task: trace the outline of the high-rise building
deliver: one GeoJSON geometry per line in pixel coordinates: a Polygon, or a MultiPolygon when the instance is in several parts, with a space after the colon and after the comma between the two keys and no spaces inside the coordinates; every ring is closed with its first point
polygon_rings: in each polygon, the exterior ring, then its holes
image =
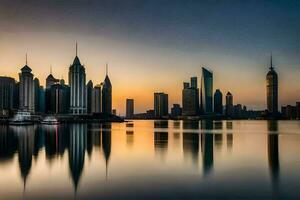
{"type": "Polygon", "coordinates": [[[14,106],[14,99],[15,79],[8,77],[6,77],[0,76],[0,115],[8,115],[11,110],[13,110],[14,106]]]}
{"type": "Polygon", "coordinates": [[[187,116],[194,116],[199,114],[199,90],[197,86],[197,77],[192,77],[191,80],[191,84],[184,82],[183,87],[184,87],[182,91],[182,115],[187,116]]]}
{"type": "Polygon", "coordinates": [[[231,93],[229,92],[227,92],[226,97],[226,116],[231,117],[232,117],[234,113],[232,112],[234,112],[233,101],[233,97],[231,93]]]}
{"type": "Polygon", "coordinates": [[[40,112],[40,83],[38,78],[34,78],[34,96],[35,108],[35,112],[40,112]]]}
{"type": "Polygon", "coordinates": [[[126,117],[128,118],[132,118],[134,115],[134,99],[126,99],[126,117]]]}
{"type": "Polygon", "coordinates": [[[51,86],[56,85],[54,84],[58,84],[59,80],[60,79],[56,79],[52,74],[52,70],[50,70],[50,74],[47,76],[46,81],[45,98],[45,112],[48,113],[53,113],[53,109],[51,107],[52,102],[51,101],[52,97],[51,99],[51,86]]]}
{"type": "Polygon", "coordinates": [[[39,110],[41,113],[45,113],[45,90],[42,85],[41,87],[40,85],[39,92],[40,96],[39,99],[40,103],[39,101],[39,110]]]}
{"type": "Polygon", "coordinates": [[[20,110],[34,113],[34,106],[35,108],[34,99],[35,95],[34,94],[34,89],[33,74],[30,72],[32,71],[30,67],[27,64],[27,55],[26,57],[26,65],[21,69],[21,73],[19,73],[19,108],[20,110]]]}
{"type": "Polygon", "coordinates": [[[162,93],[154,93],[154,113],[155,117],[161,118],[162,117],[167,117],[168,115],[168,94],[162,93]]]}
{"type": "Polygon", "coordinates": [[[93,88],[92,95],[92,113],[101,113],[101,85],[97,85],[93,88]]]}
{"type": "Polygon", "coordinates": [[[208,114],[213,112],[213,73],[205,68],[203,67],[202,66],[202,70],[201,87],[200,98],[201,104],[200,109],[201,107],[201,112],[205,114],[208,114]]]}
{"type": "Polygon", "coordinates": [[[69,112],[70,106],[70,88],[66,85],[59,83],[52,85],[50,89],[50,103],[51,101],[50,108],[50,112],[56,114],[65,114],[69,112]]]}
{"type": "Polygon", "coordinates": [[[108,67],[106,64],[106,76],[103,84],[102,91],[102,112],[106,114],[112,114],[112,85],[110,80],[108,76],[108,67]]]}
{"type": "Polygon", "coordinates": [[[176,118],[182,115],[182,109],[179,104],[173,104],[173,107],[171,109],[171,115],[172,117],[176,118]]]}
{"type": "Polygon", "coordinates": [[[218,89],[217,89],[214,94],[214,113],[217,114],[223,114],[223,97],[222,92],[218,89]]]}
{"type": "Polygon", "coordinates": [[[75,115],[86,114],[87,112],[87,107],[86,103],[87,99],[86,92],[86,80],[85,67],[81,64],[79,59],[77,55],[77,43],[76,45],[76,55],[74,59],[73,63],[69,68],[69,75],[70,95],[70,110],[71,114],[75,115]]]}
{"type": "Polygon", "coordinates": [[[267,95],[267,109],[270,114],[275,115],[278,113],[278,76],[275,70],[274,69],[272,62],[272,54],[271,56],[269,72],[268,72],[266,77],[267,95]]]}
{"type": "Polygon", "coordinates": [[[87,113],[90,113],[88,114],[92,113],[92,100],[93,86],[93,82],[90,80],[87,84],[86,86],[87,90],[86,88],[87,94],[87,113]]]}

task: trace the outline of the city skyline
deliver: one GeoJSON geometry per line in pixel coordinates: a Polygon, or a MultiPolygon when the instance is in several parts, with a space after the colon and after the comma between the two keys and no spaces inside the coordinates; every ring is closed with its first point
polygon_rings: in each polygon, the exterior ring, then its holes
{"type": "Polygon", "coordinates": [[[2,28],[0,35],[2,39],[0,53],[3,58],[0,62],[0,74],[17,79],[19,68],[24,65],[25,53],[28,52],[28,62],[35,76],[39,78],[41,85],[45,85],[45,79],[49,73],[51,64],[54,77],[67,79],[70,61],[74,56],[74,44],[77,40],[79,44],[79,55],[86,68],[87,80],[91,80],[95,83],[101,83],[105,76],[105,63],[109,61],[111,78],[114,84],[113,101],[113,108],[117,109],[118,113],[125,114],[125,98],[135,98],[135,112],[142,112],[153,107],[152,96],[155,91],[168,92],[170,105],[181,102],[181,82],[189,77],[196,75],[200,77],[202,66],[206,66],[214,72],[214,90],[218,88],[224,92],[230,90],[235,96],[235,101],[256,109],[262,109],[266,107],[265,96],[265,74],[268,70],[270,52],[273,52],[274,64],[279,75],[279,106],[293,103],[299,99],[300,90],[297,82],[300,60],[297,53],[300,48],[300,43],[298,37],[299,29],[297,25],[299,3],[294,1],[265,2],[260,4],[248,2],[243,3],[236,1],[230,3],[205,1],[183,3],[179,1],[167,1],[156,11],[154,3],[133,1],[128,4],[116,0],[118,7],[113,3],[92,0],[87,3],[75,1],[71,6],[63,1],[58,5],[48,1],[33,6],[33,1],[15,4],[14,2],[2,1],[0,24],[2,28]],[[130,88],[130,95],[126,90],[122,88],[130,88]],[[102,12],[95,12],[98,8],[102,12]],[[154,82],[151,77],[156,77],[154,82]],[[181,15],[175,15],[180,11],[181,15]]]}

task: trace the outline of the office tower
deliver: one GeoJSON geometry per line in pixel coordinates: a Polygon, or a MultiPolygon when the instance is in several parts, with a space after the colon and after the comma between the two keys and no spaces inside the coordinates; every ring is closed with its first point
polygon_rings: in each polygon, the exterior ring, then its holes
{"type": "Polygon", "coordinates": [[[41,87],[40,85],[39,92],[40,96],[39,99],[40,103],[39,101],[39,110],[41,113],[45,113],[45,90],[42,85],[41,87]]]}
{"type": "Polygon", "coordinates": [[[154,113],[155,117],[161,118],[162,117],[167,117],[168,115],[168,94],[162,93],[154,93],[154,113]]]}
{"type": "Polygon", "coordinates": [[[226,116],[231,117],[233,116],[233,97],[231,93],[229,92],[227,92],[226,97],[226,116]]]}
{"type": "Polygon", "coordinates": [[[275,70],[274,69],[272,62],[272,54],[271,56],[270,65],[269,72],[268,72],[266,77],[267,93],[267,109],[270,114],[276,115],[278,112],[278,76],[275,70]]]}
{"type": "Polygon", "coordinates": [[[202,66],[202,70],[201,87],[200,97],[201,103],[201,112],[204,114],[212,113],[213,109],[213,73],[205,68],[203,67],[202,66]]]}
{"type": "Polygon", "coordinates": [[[87,113],[90,114],[92,113],[92,100],[93,86],[93,82],[90,80],[87,84],[86,86],[87,90],[86,88],[87,94],[87,113]]]}
{"type": "Polygon", "coordinates": [[[74,59],[73,63],[69,68],[69,75],[70,95],[70,110],[71,114],[75,115],[86,114],[87,110],[86,99],[87,101],[86,90],[86,78],[85,69],[83,65],[81,65],[80,61],[77,55],[77,43],[76,45],[76,55],[74,59]]]}
{"type": "Polygon", "coordinates": [[[102,112],[106,114],[111,114],[112,112],[112,86],[110,80],[108,76],[108,67],[106,64],[106,76],[103,84],[102,93],[102,112]]]}
{"type": "Polygon", "coordinates": [[[222,101],[223,97],[222,92],[218,89],[217,89],[214,94],[214,113],[217,114],[223,114],[223,99],[222,101]]]}
{"type": "Polygon", "coordinates": [[[126,99],[126,117],[128,118],[132,118],[134,115],[134,100],[132,99],[126,99]]]}
{"type": "Polygon", "coordinates": [[[18,82],[16,82],[14,86],[14,90],[13,101],[13,109],[15,110],[19,109],[19,87],[20,83],[18,82]]]}
{"type": "Polygon", "coordinates": [[[48,113],[52,113],[51,104],[51,86],[57,84],[59,81],[59,79],[57,79],[52,75],[52,71],[50,68],[50,74],[47,76],[46,81],[45,98],[45,112],[48,113]]]}
{"type": "Polygon", "coordinates": [[[12,112],[14,105],[14,95],[15,81],[13,78],[0,76],[0,116],[3,115],[8,115],[11,110],[12,112]]]}
{"type": "Polygon", "coordinates": [[[59,83],[52,85],[50,89],[50,113],[57,114],[65,114],[69,112],[70,106],[70,89],[67,85],[59,83]]]}
{"type": "Polygon", "coordinates": [[[40,83],[38,78],[34,78],[34,97],[35,107],[34,105],[35,109],[35,112],[40,112],[40,83]]]}
{"type": "Polygon", "coordinates": [[[187,116],[194,116],[199,114],[199,90],[197,87],[197,77],[192,77],[191,80],[191,84],[184,82],[183,87],[184,87],[182,91],[182,115],[187,116]]]}
{"type": "Polygon", "coordinates": [[[30,72],[32,71],[30,67],[27,64],[27,55],[26,58],[26,65],[21,69],[21,73],[19,73],[19,83],[20,81],[19,88],[19,108],[20,110],[34,113],[34,105],[35,107],[34,100],[34,89],[33,74],[30,72]]]}
{"type": "Polygon", "coordinates": [[[173,107],[171,109],[171,116],[175,118],[181,116],[182,114],[182,109],[179,104],[173,104],[173,107]]]}
{"type": "Polygon", "coordinates": [[[101,85],[97,85],[93,88],[92,95],[92,113],[101,113],[101,85]]]}

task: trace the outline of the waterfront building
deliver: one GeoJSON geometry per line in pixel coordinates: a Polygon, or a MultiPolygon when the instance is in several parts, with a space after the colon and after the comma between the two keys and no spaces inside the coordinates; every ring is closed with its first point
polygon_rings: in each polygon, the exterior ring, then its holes
{"type": "Polygon", "coordinates": [[[217,114],[223,114],[223,97],[222,92],[218,89],[217,89],[214,94],[214,113],[217,114]]]}
{"type": "Polygon", "coordinates": [[[87,83],[86,87],[87,97],[87,113],[90,114],[92,113],[92,100],[93,86],[93,82],[91,80],[87,83]]]}
{"type": "Polygon", "coordinates": [[[32,71],[30,67],[27,64],[27,55],[26,57],[26,65],[21,69],[21,73],[19,73],[19,108],[20,110],[34,113],[35,112],[34,107],[35,107],[34,98],[35,98],[34,91],[34,84],[33,79],[34,75],[30,72],[32,71]]]}
{"type": "Polygon", "coordinates": [[[85,68],[81,63],[78,56],[77,55],[77,43],[76,45],[76,55],[74,59],[73,63],[69,68],[69,75],[70,95],[70,110],[71,114],[75,115],[86,114],[87,112],[87,107],[86,103],[87,99],[86,92],[86,79],[85,68]]]}
{"type": "Polygon", "coordinates": [[[70,88],[62,82],[63,83],[58,83],[51,86],[50,91],[50,103],[51,101],[50,108],[50,113],[55,114],[66,114],[69,112],[70,106],[70,88]]]}
{"type": "Polygon", "coordinates": [[[176,118],[182,115],[182,109],[179,104],[173,104],[173,107],[171,109],[171,116],[174,118],[176,118]]]}
{"type": "Polygon", "coordinates": [[[278,114],[278,76],[275,70],[274,69],[272,61],[272,55],[271,55],[269,72],[267,73],[266,80],[267,98],[267,107],[268,113],[274,116],[278,114]]]}
{"type": "Polygon", "coordinates": [[[234,113],[233,102],[233,95],[229,92],[227,92],[226,97],[226,110],[225,112],[227,117],[232,117],[234,113]]]}
{"type": "Polygon", "coordinates": [[[197,86],[197,77],[193,77],[191,78],[191,82],[190,84],[186,82],[183,83],[182,98],[182,115],[187,116],[194,116],[199,114],[199,90],[197,86]]]}
{"type": "Polygon", "coordinates": [[[106,76],[103,84],[102,91],[102,112],[106,114],[112,114],[112,85],[108,75],[108,65],[106,65],[106,76]]]}
{"type": "Polygon", "coordinates": [[[134,114],[134,99],[126,99],[126,118],[133,118],[134,114]]]}
{"type": "Polygon", "coordinates": [[[52,71],[50,68],[50,74],[47,76],[46,81],[45,98],[45,112],[48,113],[53,113],[53,111],[51,107],[52,102],[51,101],[52,97],[51,99],[51,87],[54,85],[59,83],[59,79],[57,79],[52,75],[52,71]]]}
{"type": "Polygon", "coordinates": [[[168,115],[168,94],[162,93],[154,93],[154,113],[155,117],[159,118],[163,117],[167,117],[168,115]]]}
{"type": "Polygon", "coordinates": [[[10,77],[6,77],[0,76],[0,116],[3,115],[7,115],[13,110],[14,106],[14,99],[15,79],[10,77]]]}
{"type": "Polygon", "coordinates": [[[202,68],[201,88],[200,97],[201,104],[200,108],[202,113],[204,114],[208,114],[213,112],[213,73],[205,68],[203,67],[202,68]]]}
{"type": "Polygon", "coordinates": [[[34,78],[34,94],[35,112],[40,112],[40,83],[38,78],[34,78]]]}
{"type": "Polygon", "coordinates": [[[97,85],[93,88],[92,95],[92,113],[101,113],[101,85],[99,85],[101,84],[97,85]]]}

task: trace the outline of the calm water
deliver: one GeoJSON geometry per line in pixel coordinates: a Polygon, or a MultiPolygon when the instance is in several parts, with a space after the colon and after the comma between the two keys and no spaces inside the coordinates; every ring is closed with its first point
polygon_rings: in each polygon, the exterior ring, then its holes
{"type": "Polygon", "coordinates": [[[97,124],[74,124],[53,126],[45,125],[25,126],[27,127],[0,126],[0,199],[18,199],[22,198],[33,199],[82,199],[118,199],[122,198],[131,199],[198,199],[202,196],[204,199],[227,198],[245,199],[300,198],[300,121],[206,121],[198,122],[176,121],[135,121],[127,123],[97,124]]]}

